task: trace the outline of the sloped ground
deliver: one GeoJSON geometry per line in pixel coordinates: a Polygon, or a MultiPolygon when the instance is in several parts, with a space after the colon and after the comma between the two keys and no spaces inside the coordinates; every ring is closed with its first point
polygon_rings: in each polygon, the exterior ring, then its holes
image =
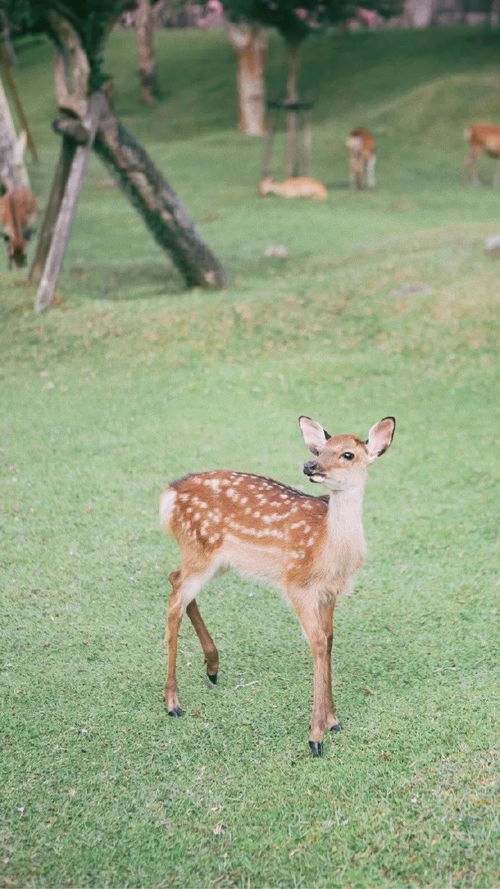
{"type": "MultiPolygon", "coordinates": [[[[57,308],[40,318],[31,313],[33,295],[22,274],[4,274],[1,281],[2,427],[2,734],[2,880],[7,887],[109,886],[182,887],[492,887],[496,884],[493,833],[494,744],[492,708],[494,669],[495,316],[499,265],[483,251],[484,238],[499,230],[498,194],[489,188],[473,189],[462,184],[463,126],[472,120],[497,119],[497,48],[472,32],[450,30],[420,34],[366,34],[347,41],[321,37],[306,45],[304,81],[316,93],[315,172],[333,187],[322,206],[259,200],[255,195],[263,144],[234,134],[233,60],[222,34],[183,33],[159,35],[163,103],[153,110],[137,103],[130,34],[114,34],[107,65],[116,73],[117,106],[179,190],[208,240],[229,268],[231,285],[221,294],[187,293],[98,164],[91,169],[62,278],[57,308]],[[394,447],[373,471],[365,502],[370,554],[353,595],[339,605],[333,677],[345,733],[327,739],[323,761],[309,759],[306,744],[311,682],[310,656],[293,616],[276,595],[228,575],[203,596],[203,613],[221,651],[220,684],[209,689],[196,639],[189,625],[183,626],[179,676],[185,719],[167,720],[161,704],[165,575],[176,563],[175,546],[158,535],[156,515],[159,488],[169,479],[195,469],[224,466],[267,474],[300,486],[303,450],[295,419],[305,411],[334,431],[364,432],[386,413],[399,419],[394,447]],[[380,147],[379,186],[375,193],[352,194],[345,187],[344,133],[360,122],[374,127],[380,147]],[[269,244],[285,244],[289,260],[265,259],[269,244]]],[[[29,43],[21,54],[20,78],[43,159],[32,180],[46,196],[58,142],[51,135],[50,54],[43,43],[29,43]]],[[[277,85],[281,50],[276,42],[270,57],[270,87],[277,85]]]]}

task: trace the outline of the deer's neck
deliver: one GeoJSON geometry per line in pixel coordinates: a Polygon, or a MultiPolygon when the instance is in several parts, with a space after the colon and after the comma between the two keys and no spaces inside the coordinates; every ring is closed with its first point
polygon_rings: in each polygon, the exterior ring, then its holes
{"type": "Polygon", "coordinates": [[[355,488],[344,491],[331,493],[330,497],[327,517],[328,527],[328,548],[334,570],[345,575],[347,580],[363,563],[366,549],[362,517],[364,490],[359,488],[355,488]]]}

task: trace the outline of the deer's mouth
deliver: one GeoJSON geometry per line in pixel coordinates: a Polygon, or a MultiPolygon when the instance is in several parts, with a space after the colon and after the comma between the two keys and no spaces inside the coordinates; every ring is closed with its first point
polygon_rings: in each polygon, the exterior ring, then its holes
{"type": "Polygon", "coordinates": [[[311,462],[304,464],[303,469],[304,474],[308,477],[311,482],[315,483],[319,483],[325,480],[325,474],[320,472],[312,460],[311,462]]]}

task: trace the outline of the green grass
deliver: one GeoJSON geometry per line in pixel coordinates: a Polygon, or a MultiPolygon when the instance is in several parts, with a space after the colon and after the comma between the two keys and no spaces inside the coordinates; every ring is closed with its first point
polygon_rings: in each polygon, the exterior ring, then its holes
{"type": "MultiPolygon", "coordinates": [[[[463,126],[472,120],[498,120],[498,47],[473,30],[318,37],[304,47],[304,86],[315,93],[314,173],[333,186],[326,204],[284,203],[255,197],[263,143],[235,134],[234,59],[221,33],[164,33],[157,40],[164,97],[157,108],[145,108],[138,102],[131,34],[113,34],[107,62],[115,77],[117,110],[147,145],[230,273],[230,285],[221,293],[187,292],[126,203],[93,161],[61,280],[58,306],[40,318],[32,313],[33,290],[22,273],[2,274],[0,302],[2,547],[2,613],[0,623],[2,713],[0,882],[8,889],[44,887],[229,887],[248,889],[300,887],[490,889],[498,884],[495,857],[494,613],[496,438],[495,335],[499,264],[483,252],[484,237],[499,231],[498,192],[462,184],[463,126]],[[304,411],[335,431],[365,432],[379,417],[394,413],[399,423],[392,451],[373,469],[366,499],[367,565],[337,613],[333,682],[345,733],[326,739],[323,760],[308,757],[307,738],[311,688],[310,655],[294,617],[277,595],[227,575],[201,597],[202,612],[222,654],[219,686],[208,687],[196,638],[187,622],[182,628],[179,678],[184,720],[167,719],[161,701],[166,574],[177,564],[175,545],[158,533],[156,513],[160,486],[187,471],[223,466],[262,473],[300,486],[304,451],[295,419],[304,411]],[[379,188],[372,194],[346,190],[344,135],[355,124],[370,124],[380,145],[379,188]],[[284,244],[291,254],[286,262],[263,257],[268,244],[284,244]]],[[[19,79],[42,158],[31,179],[46,200],[58,145],[47,124],[53,114],[50,51],[40,40],[22,45],[19,79]]],[[[281,74],[282,49],[273,42],[268,83],[276,91],[281,74]]]]}

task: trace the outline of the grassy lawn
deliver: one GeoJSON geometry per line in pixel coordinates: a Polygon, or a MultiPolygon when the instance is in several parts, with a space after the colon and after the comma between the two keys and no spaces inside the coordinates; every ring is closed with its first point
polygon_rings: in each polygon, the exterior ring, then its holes
{"type": "MultiPolygon", "coordinates": [[[[494,746],[495,411],[495,326],[500,264],[484,253],[484,239],[500,231],[499,194],[490,188],[463,184],[464,124],[498,119],[499,46],[472,30],[315,37],[304,48],[304,87],[315,95],[314,174],[331,186],[329,199],[321,205],[256,198],[263,142],[235,133],[234,60],[223,34],[166,32],[158,37],[163,102],[153,109],[139,104],[132,34],[113,34],[106,64],[114,74],[117,111],[148,147],[229,272],[230,285],[221,293],[188,292],[101,167],[93,160],[61,279],[58,306],[41,317],[32,314],[33,290],[24,273],[2,270],[0,307],[1,401],[1,617],[0,885],[7,887],[276,888],[298,887],[488,889],[495,887],[494,746]],[[179,677],[184,719],[167,719],[161,699],[164,670],[163,632],[168,571],[178,565],[175,544],[161,537],[157,524],[158,491],[169,480],[190,471],[224,467],[262,473],[300,487],[305,451],[296,421],[301,412],[316,418],[332,431],[364,434],[377,419],[392,413],[399,422],[392,450],[373,468],[365,502],[369,558],[352,594],[337,607],[333,684],[345,732],[326,738],[324,759],[310,759],[307,744],[312,676],[310,654],[293,614],[275,594],[228,574],[202,595],[203,614],[222,655],[219,685],[210,688],[190,622],[182,626],[179,677]],[[345,133],[360,123],[374,129],[379,145],[378,189],[372,193],[351,193],[346,187],[345,133]],[[288,260],[268,259],[263,253],[273,243],[288,247],[288,260]]],[[[31,40],[21,47],[19,79],[42,159],[31,180],[44,203],[59,145],[48,124],[54,113],[50,47],[31,40]]],[[[282,73],[282,50],[275,40],[270,54],[269,89],[277,91],[282,73]]],[[[483,160],[482,177],[492,180],[491,162],[483,160]]]]}

